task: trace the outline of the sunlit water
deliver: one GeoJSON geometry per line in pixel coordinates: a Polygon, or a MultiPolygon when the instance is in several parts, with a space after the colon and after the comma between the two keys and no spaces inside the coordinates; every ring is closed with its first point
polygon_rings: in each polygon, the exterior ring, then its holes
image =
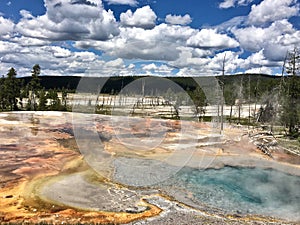
{"type": "Polygon", "coordinates": [[[178,173],[174,179],[179,188],[181,186],[193,194],[195,199],[212,207],[216,207],[223,210],[228,213],[250,214],[254,214],[266,216],[272,216],[296,221],[300,221],[300,177],[291,175],[272,169],[250,168],[225,167],[221,169],[211,169],[203,170],[188,168],[184,168],[178,173]]]}

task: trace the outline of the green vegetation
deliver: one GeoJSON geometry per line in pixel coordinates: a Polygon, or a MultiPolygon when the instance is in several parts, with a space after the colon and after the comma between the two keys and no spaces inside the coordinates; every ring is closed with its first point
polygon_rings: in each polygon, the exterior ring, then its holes
{"type": "MultiPolygon", "coordinates": [[[[230,113],[226,120],[232,123],[237,123],[250,125],[263,124],[271,126],[271,131],[275,125],[285,128],[287,136],[300,140],[299,130],[300,120],[300,55],[299,51],[296,47],[293,51],[288,53],[286,58],[286,62],[283,68],[282,76],[271,76],[260,74],[244,74],[216,77],[223,91],[224,102],[227,107],[230,106],[230,113]],[[249,114],[247,118],[241,116],[242,109],[249,105],[249,114]],[[238,108],[239,115],[234,117],[232,113],[233,107],[238,108]]],[[[41,72],[41,67],[37,64],[32,67],[31,76],[25,77],[17,78],[17,71],[13,68],[9,69],[8,73],[0,79],[0,111],[21,110],[50,110],[69,111],[71,106],[68,103],[69,94],[75,92],[79,83],[81,82],[81,78],[73,76],[40,76],[41,72]]],[[[205,92],[192,77],[168,77],[164,78],[176,83],[186,92],[173,94],[174,90],[165,90],[165,87],[157,81],[147,80],[147,84],[143,89],[143,94],[151,96],[159,95],[164,96],[167,101],[160,103],[153,98],[152,105],[167,104],[171,101],[174,108],[174,113],[178,115],[178,111],[182,102],[186,102],[187,98],[185,96],[187,92],[196,108],[194,114],[201,120],[205,120],[210,117],[205,115],[208,102],[205,92]],[[147,90],[147,85],[152,88],[147,90]],[[156,90],[152,90],[155,84],[156,90]]],[[[89,86],[87,91],[96,94],[116,95],[126,86],[143,77],[131,76],[125,77],[110,77],[109,79],[102,77],[94,77],[84,78],[89,86]],[[100,83],[104,84],[100,91],[99,87],[100,83]]],[[[110,114],[113,106],[100,97],[97,100],[98,104],[94,110],[99,113],[110,114]]],[[[89,103],[84,107],[88,111],[94,111],[88,109],[93,107],[89,99],[89,103]]],[[[220,111],[222,111],[223,105],[222,101],[214,104],[220,104],[220,111]]]]}
{"type": "Polygon", "coordinates": [[[1,98],[1,103],[2,109],[17,110],[18,110],[18,106],[17,105],[18,101],[17,98],[20,97],[20,88],[19,79],[18,81],[16,77],[17,73],[16,70],[13,68],[12,67],[9,71],[5,80],[2,80],[2,90],[0,94],[1,98]]]}
{"type": "Polygon", "coordinates": [[[299,78],[300,72],[300,55],[299,51],[295,48],[293,52],[288,53],[288,64],[286,67],[286,71],[290,76],[286,78],[283,78],[282,83],[283,90],[282,91],[282,109],[281,120],[284,125],[288,128],[289,135],[295,138],[299,138],[299,133],[300,111],[300,82],[299,78]]]}
{"type": "Polygon", "coordinates": [[[46,89],[46,87],[41,85],[41,79],[39,76],[41,72],[41,67],[37,64],[33,66],[32,75],[29,80],[21,78],[16,77],[17,73],[14,68],[9,69],[8,73],[0,79],[0,111],[32,110],[42,110],[40,111],[48,110],[52,110],[67,111],[67,105],[68,91],[62,87],[62,90],[56,89],[46,89]],[[60,91],[62,96],[60,100],[58,95],[60,91]],[[23,101],[26,99],[28,101],[23,101]]]}

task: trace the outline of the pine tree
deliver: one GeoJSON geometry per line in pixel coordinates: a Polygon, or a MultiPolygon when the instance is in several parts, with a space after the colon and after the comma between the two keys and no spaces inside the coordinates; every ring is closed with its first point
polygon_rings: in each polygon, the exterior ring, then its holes
{"type": "Polygon", "coordinates": [[[300,118],[300,77],[299,78],[300,72],[300,54],[298,49],[294,47],[294,51],[288,53],[288,63],[285,69],[287,74],[289,75],[286,80],[284,87],[282,107],[282,114],[281,119],[285,126],[288,127],[288,131],[290,136],[298,137],[299,133],[298,126],[299,126],[300,118]]]}
{"type": "Polygon", "coordinates": [[[44,89],[41,89],[39,92],[39,101],[38,110],[43,111],[47,109],[47,97],[46,93],[44,89]]]}
{"type": "Polygon", "coordinates": [[[0,79],[0,105],[1,111],[4,111],[5,109],[6,103],[5,94],[5,90],[4,83],[5,79],[3,75],[0,79]]]}
{"type": "Polygon", "coordinates": [[[207,103],[207,102],[205,94],[202,89],[198,86],[195,90],[190,93],[190,95],[193,101],[195,108],[195,113],[198,118],[198,121],[200,121],[205,114],[205,107],[207,103]]]}
{"type": "Polygon", "coordinates": [[[57,90],[55,89],[50,89],[48,92],[47,97],[50,101],[50,104],[49,109],[51,110],[58,111],[56,110],[61,110],[61,102],[58,96],[57,90]]]}
{"type": "Polygon", "coordinates": [[[67,111],[67,103],[68,93],[66,89],[64,88],[62,88],[62,109],[63,111],[67,111]]]}
{"type": "Polygon", "coordinates": [[[16,77],[17,73],[15,69],[13,68],[11,68],[8,73],[6,78],[4,82],[4,95],[6,100],[8,104],[8,106],[11,111],[14,110],[18,110],[18,105],[17,107],[18,99],[16,98],[20,97],[20,84],[16,77]]]}
{"type": "Polygon", "coordinates": [[[38,77],[41,71],[41,69],[39,65],[37,64],[36,63],[33,67],[31,80],[28,85],[29,94],[28,105],[28,109],[33,110],[37,110],[38,105],[37,104],[37,100],[39,93],[39,92],[41,89],[40,81],[39,77],[38,77]]]}

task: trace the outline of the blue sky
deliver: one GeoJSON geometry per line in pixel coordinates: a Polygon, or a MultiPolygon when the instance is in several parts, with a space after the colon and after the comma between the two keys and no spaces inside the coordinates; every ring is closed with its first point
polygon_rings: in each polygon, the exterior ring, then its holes
{"type": "Polygon", "coordinates": [[[300,8],[298,0],[212,0],[206,1],[194,0],[54,0],[0,0],[0,74],[5,75],[11,66],[16,68],[19,76],[29,76],[33,64],[40,64],[43,75],[72,75],[87,76],[137,75],[141,74],[165,76],[188,76],[217,75],[221,73],[224,56],[226,61],[225,68],[226,74],[245,73],[264,73],[272,75],[280,74],[285,54],[295,47],[300,47],[300,8]]]}

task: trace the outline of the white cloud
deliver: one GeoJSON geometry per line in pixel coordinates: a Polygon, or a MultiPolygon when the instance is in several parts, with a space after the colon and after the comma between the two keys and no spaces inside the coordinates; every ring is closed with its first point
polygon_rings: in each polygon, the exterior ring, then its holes
{"type": "Polygon", "coordinates": [[[257,51],[262,48],[265,42],[266,41],[270,40],[270,36],[276,36],[273,34],[268,32],[268,30],[263,28],[249,27],[245,27],[247,28],[237,29],[233,29],[232,31],[235,36],[239,42],[242,48],[243,48],[249,51],[257,51]]]}
{"type": "Polygon", "coordinates": [[[201,29],[197,34],[190,37],[187,41],[187,45],[189,46],[206,49],[208,48],[223,49],[230,48],[234,48],[239,46],[239,44],[237,41],[230,37],[225,34],[220,34],[216,32],[218,31],[211,29],[201,29]]]}
{"type": "Polygon", "coordinates": [[[107,4],[111,4],[124,5],[136,6],[138,3],[136,0],[104,0],[109,3],[107,4]]]}
{"type": "Polygon", "coordinates": [[[238,52],[226,51],[224,52],[222,52],[215,55],[208,64],[207,66],[207,70],[214,71],[214,73],[220,75],[222,74],[224,60],[225,58],[225,74],[229,74],[234,73],[235,70],[242,64],[244,60],[239,58],[239,54],[238,52]]]}
{"type": "Polygon", "coordinates": [[[270,60],[265,56],[265,52],[263,49],[259,51],[254,53],[247,58],[245,59],[243,63],[241,63],[241,68],[246,69],[244,70],[248,73],[259,73],[272,74],[273,69],[278,68],[279,68],[282,66],[282,62],[278,62],[270,60]]]}
{"type": "Polygon", "coordinates": [[[165,24],[156,25],[152,30],[133,27],[124,27],[120,28],[120,35],[111,40],[103,42],[94,42],[88,41],[76,42],[76,47],[83,48],[87,48],[92,47],[105,52],[110,55],[118,58],[119,57],[129,59],[161,60],[168,61],[172,61],[177,59],[181,50],[178,47],[186,44],[186,40],[193,35],[197,33],[197,30],[184,26],[177,26],[165,24]]]}
{"type": "MultiPolygon", "coordinates": [[[[25,47],[15,43],[0,41],[0,55],[1,67],[6,68],[14,67],[18,72],[18,76],[30,76],[30,72],[33,65],[37,63],[41,66],[42,70],[42,74],[51,75],[81,75],[85,73],[91,64],[96,64],[100,61],[98,56],[91,52],[84,51],[80,52],[72,52],[68,49],[57,46],[45,46],[41,47],[33,46],[29,46],[25,47]]],[[[7,73],[4,71],[0,71],[0,73],[7,73]]]]}
{"type": "Polygon", "coordinates": [[[219,4],[219,7],[222,8],[230,8],[235,6],[235,4],[236,0],[225,0],[219,4]]]}
{"type": "Polygon", "coordinates": [[[251,24],[258,25],[262,25],[269,22],[273,22],[277,20],[286,19],[299,14],[299,3],[297,3],[297,0],[264,0],[258,5],[254,5],[251,7],[251,11],[249,15],[249,23],[251,24]]]}
{"type": "Polygon", "coordinates": [[[2,54],[2,56],[6,54],[11,52],[12,53],[21,51],[22,48],[18,44],[6,41],[0,41],[0,57],[2,54]]]}
{"type": "Polygon", "coordinates": [[[246,23],[248,17],[246,16],[238,16],[236,17],[231,18],[233,19],[229,19],[229,20],[215,26],[213,28],[217,29],[219,31],[224,32],[228,32],[230,33],[232,29],[239,27],[245,27],[245,23],[246,23]]]}
{"type": "Polygon", "coordinates": [[[49,52],[49,53],[51,52],[54,57],[57,58],[67,58],[71,56],[72,54],[73,53],[69,50],[58,46],[44,46],[43,48],[44,50],[49,52]]]}
{"type": "Polygon", "coordinates": [[[16,31],[22,35],[28,37],[38,38],[46,40],[56,41],[75,40],[89,39],[98,40],[106,40],[114,36],[119,34],[118,25],[111,10],[107,11],[103,9],[102,5],[96,5],[95,3],[101,4],[101,1],[94,1],[92,2],[85,0],[75,3],[69,0],[64,0],[60,1],[56,0],[51,1],[49,0],[45,0],[46,14],[41,16],[33,17],[26,11],[22,11],[23,18],[20,21],[16,26],[16,31]]]}
{"type": "MultiPolygon", "coordinates": [[[[226,74],[233,73],[237,71],[254,71],[258,69],[269,72],[276,67],[280,67],[287,50],[300,44],[300,32],[286,19],[279,19],[273,14],[274,23],[269,17],[249,24],[250,18],[254,18],[255,7],[261,7],[262,3],[257,6],[253,7],[247,21],[247,16],[237,17],[214,28],[196,29],[186,25],[193,21],[189,15],[178,15],[170,14],[166,16],[165,23],[156,24],[157,17],[154,11],[148,6],[125,12],[120,15],[120,24],[116,20],[112,11],[104,10],[101,0],[45,0],[46,15],[34,16],[26,10],[19,11],[22,17],[16,24],[0,15],[0,59],[1,63],[0,72],[5,74],[10,67],[15,67],[20,75],[30,75],[30,70],[34,64],[39,63],[42,67],[44,74],[55,75],[84,75],[88,74],[98,76],[150,74],[168,75],[178,70],[177,75],[213,75],[220,74],[225,53],[219,50],[240,47],[241,52],[226,51],[226,74]],[[90,48],[103,52],[102,57],[83,49],[90,48]],[[243,51],[250,51],[251,55],[245,59],[240,58],[243,51]],[[136,60],[141,61],[148,61],[142,66],[133,64],[136,60]],[[73,52],[73,47],[82,48],[80,52],[73,52]],[[64,41],[72,41],[72,48],[64,41]],[[111,57],[110,61],[103,60],[111,57]],[[127,66],[128,62],[132,63],[127,66]]],[[[110,2],[115,1],[119,4],[137,4],[137,0],[106,0],[110,2]]],[[[252,0],[232,0],[233,7],[250,3],[252,0]]],[[[288,5],[288,10],[297,7],[296,1],[288,0],[279,1],[288,5]]],[[[264,12],[268,11],[266,6],[264,12]]],[[[265,4],[269,0],[264,0],[265,4]]]]}
{"type": "Polygon", "coordinates": [[[299,46],[300,44],[300,32],[298,29],[297,31],[290,33],[285,34],[280,37],[279,41],[282,45],[287,46],[299,46]]]}
{"type": "Polygon", "coordinates": [[[119,58],[117,59],[106,62],[106,64],[104,64],[108,67],[117,68],[124,68],[124,63],[123,59],[119,58]]]}
{"type": "Polygon", "coordinates": [[[219,4],[219,8],[223,8],[225,9],[237,6],[246,5],[247,5],[254,1],[255,0],[225,0],[219,4]]]}
{"type": "Polygon", "coordinates": [[[260,74],[267,74],[272,75],[272,69],[268,67],[262,66],[264,67],[256,67],[246,70],[245,73],[260,74]]]}
{"type": "Polygon", "coordinates": [[[221,74],[222,72],[222,66],[225,54],[226,54],[226,65],[225,67],[226,73],[232,73],[235,69],[239,67],[239,65],[243,60],[239,58],[239,54],[235,52],[228,51],[216,54],[217,55],[211,54],[211,57],[197,57],[197,56],[193,54],[193,49],[189,48],[184,48],[180,54],[180,58],[174,62],[170,63],[173,65],[173,64],[178,67],[182,69],[187,68],[193,68],[194,73],[195,72],[199,74],[197,75],[214,75],[221,74]]]}
{"type": "Polygon", "coordinates": [[[165,19],[166,22],[170,24],[179,25],[186,25],[191,23],[192,22],[192,18],[187,14],[183,16],[179,15],[174,15],[168,14],[165,19]]]}
{"type": "Polygon", "coordinates": [[[145,65],[141,68],[147,73],[145,74],[152,75],[161,75],[170,76],[172,72],[173,68],[169,66],[164,64],[160,65],[156,65],[155,63],[152,63],[150,64],[145,65]]]}
{"type": "Polygon", "coordinates": [[[208,64],[210,60],[209,58],[203,57],[194,57],[193,55],[192,48],[183,48],[179,55],[179,57],[176,61],[172,62],[172,66],[173,65],[180,68],[188,67],[203,68],[203,66],[208,64]]]}
{"type": "Polygon", "coordinates": [[[90,2],[95,5],[100,6],[102,5],[102,0],[87,0],[90,2]]]}
{"type": "Polygon", "coordinates": [[[240,29],[233,29],[232,31],[235,36],[239,42],[242,48],[251,52],[257,52],[264,49],[266,56],[271,60],[282,60],[284,57],[287,49],[291,48],[292,44],[297,43],[297,38],[299,44],[299,40],[297,37],[297,33],[292,24],[285,20],[280,20],[282,21],[277,21],[273,23],[268,27],[264,28],[258,27],[253,26],[240,29]]]}
{"type": "Polygon", "coordinates": [[[157,68],[156,64],[152,63],[150,64],[144,65],[143,68],[145,70],[153,70],[157,69],[157,68]]]}
{"type": "Polygon", "coordinates": [[[34,18],[30,12],[26,10],[21,10],[20,13],[21,16],[26,19],[33,19],[34,18]]]}
{"type": "Polygon", "coordinates": [[[126,13],[121,13],[120,18],[121,24],[124,26],[133,27],[137,27],[147,29],[151,29],[155,27],[157,17],[155,13],[150,7],[151,6],[145,6],[141,8],[139,8],[133,13],[130,9],[125,12],[126,13]]]}
{"type": "Polygon", "coordinates": [[[20,45],[25,47],[30,46],[42,46],[51,44],[51,41],[42,39],[28,37],[22,36],[19,37],[17,36],[12,38],[11,37],[10,41],[20,44],[20,45]]]}
{"type": "Polygon", "coordinates": [[[129,64],[127,68],[130,69],[134,69],[135,68],[135,64],[131,63],[132,64],[129,64]]]}
{"type": "Polygon", "coordinates": [[[269,63],[266,59],[263,53],[263,50],[259,50],[261,51],[254,53],[248,57],[245,61],[245,64],[249,66],[247,67],[250,67],[254,65],[257,66],[261,66],[259,65],[263,66],[269,64],[269,63]]]}
{"type": "Polygon", "coordinates": [[[1,26],[0,33],[0,40],[3,39],[1,40],[5,39],[9,39],[12,35],[14,29],[14,25],[15,25],[11,20],[3,18],[4,17],[0,16],[0,28],[1,26]]]}
{"type": "Polygon", "coordinates": [[[15,60],[19,59],[26,63],[26,65],[18,65],[16,60],[14,61],[17,71],[22,70],[27,67],[28,69],[27,74],[20,74],[23,75],[30,76],[30,69],[35,63],[39,63],[42,69],[42,74],[51,75],[66,75],[89,76],[107,76],[118,75],[124,70],[126,70],[124,64],[123,59],[114,59],[110,61],[106,61],[102,60],[95,54],[91,52],[86,51],[80,52],[71,52],[70,50],[62,48],[58,46],[46,46],[42,48],[33,47],[27,48],[27,52],[15,53],[15,59],[11,54],[7,56],[9,61],[15,60]]]}

